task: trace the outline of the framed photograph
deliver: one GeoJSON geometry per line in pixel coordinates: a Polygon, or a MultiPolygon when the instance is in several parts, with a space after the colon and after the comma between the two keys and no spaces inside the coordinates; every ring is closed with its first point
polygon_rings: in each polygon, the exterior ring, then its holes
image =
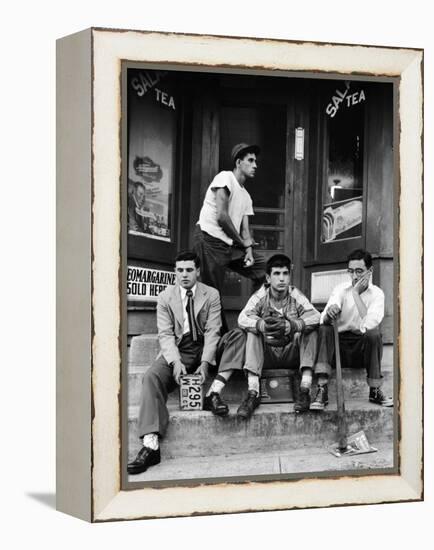
{"type": "Polygon", "coordinates": [[[423,50],[99,29],[91,29],[58,40],[57,72],[58,196],[57,496],[59,509],[92,522],[419,500],[423,499],[422,220],[423,50]]]}

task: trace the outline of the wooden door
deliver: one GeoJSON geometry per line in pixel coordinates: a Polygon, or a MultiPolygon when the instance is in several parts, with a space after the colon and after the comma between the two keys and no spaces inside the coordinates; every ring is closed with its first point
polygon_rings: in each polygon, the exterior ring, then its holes
{"type": "MultiPolygon", "coordinates": [[[[252,197],[255,215],[249,220],[253,238],[257,244],[256,250],[268,257],[276,253],[288,253],[291,230],[288,214],[288,201],[289,191],[287,173],[287,103],[274,98],[274,102],[247,101],[245,95],[237,101],[231,100],[222,101],[219,111],[219,170],[231,170],[231,150],[234,145],[241,142],[258,145],[262,150],[258,158],[258,169],[254,179],[246,183],[246,188],[252,197]]],[[[242,277],[236,273],[228,271],[223,292],[223,301],[225,309],[241,310],[253,290],[251,281],[242,277]]]]}

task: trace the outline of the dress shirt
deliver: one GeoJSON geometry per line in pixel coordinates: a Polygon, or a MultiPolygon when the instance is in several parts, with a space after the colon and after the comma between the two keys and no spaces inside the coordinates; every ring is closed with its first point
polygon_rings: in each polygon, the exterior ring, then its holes
{"type": "Polygon", "coordinates": [[[334,288],[325,308],[321,315],[321,324],[323,324],[327,309],[332,305],[336,305],[342,310],[337,320],[338,332],[342,332],[349,331],[359,333],[364,333],[379,326],[384,316],[384,293],[379,287],[370,283],[368,287],[360,296],[367,309],[366,315],[363,319],[360,315],[352,294],[352,287],[351,283],[346,282],[338,285],[334,288]]]}
{"type": "MultiPolygon", "coordinates": [[[[188,314],[186,309],[188,301],[187,293],[187,289],[180,287],[181,296],[181,300],[183,305],[183,315],[184,321],[183,330],[183,334],[189,333],[190,332],[190,328],[188,318],[188,314]]],[[[192,290],[193,295],[192,297],[194,302],[194,299],[197,286],[196,284],[189,290],[192,290]]],[[[196,311],[195,314],[196,316],[196,311]]]]}

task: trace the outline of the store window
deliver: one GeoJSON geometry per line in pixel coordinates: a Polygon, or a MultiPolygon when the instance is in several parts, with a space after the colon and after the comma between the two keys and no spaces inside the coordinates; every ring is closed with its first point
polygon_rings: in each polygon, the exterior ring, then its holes
{"type": "Polygon", "coordinates": [[[366,94],[363,89],[352,83],[342,83],[332,94],[330,103],[326,106],[328,149],[326,156],[326,163],[325,176],[323,180],[321,216],[322,220],[321,242],[324,244],[356,238],[361,238],[363,233],[364,194],[363,189],[364,139],[364,127],[366,94]]]}
{"type": "Polygon", "coordinates": [[[163,71],[128,69],[128,230],[128,234],[143,239],[172,243],[174,239],[174,221],[172,199],[174,184],[176,156],[177,116],[178,102],[168,73],[163,71]]]}

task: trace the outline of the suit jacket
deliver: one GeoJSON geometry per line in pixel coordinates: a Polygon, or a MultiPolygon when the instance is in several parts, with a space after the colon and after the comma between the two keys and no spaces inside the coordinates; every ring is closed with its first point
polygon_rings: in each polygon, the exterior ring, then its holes
{"type": "MultiPolygon", "coordinates": [[[[157,308],[157,324],[161,353],[168,363],[181,359],[178,346],[183,336],[184,318],[184,313],[179,285],[167,287],[158,297],[157,308]]],[[[221,309],[220,296],[217,290],[198,281],[194,301],[194,311],[199,331],[204,337],[204,345],[201,360],[214,365],[216,350],[220,335],[221,321],[221,309]]]]}

